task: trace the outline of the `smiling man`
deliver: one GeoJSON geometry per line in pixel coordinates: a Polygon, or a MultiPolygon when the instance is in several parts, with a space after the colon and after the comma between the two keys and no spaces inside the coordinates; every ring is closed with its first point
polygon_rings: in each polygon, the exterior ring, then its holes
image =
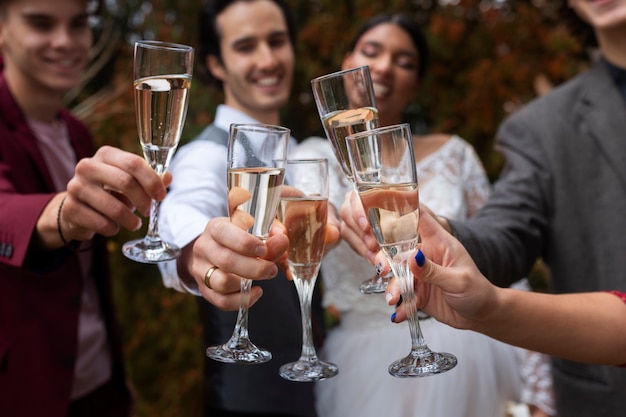
{"type": "Polygon", "coordinates": [[[122,227],[137,231],[142,221],[133,211],[148,212],[151,198],[162,200],[166,192],[165,183],[141,156],[106,146],[94,151],[92,138],[84,124],[70,114],[63,104],[64,95],[79,83],[89,60],[92,38],[88,0],[0,0],[0,208],[0,415],[16,417],[122,417],[131,415],[131,395],[126,383],[118,325],[114,316],[110,274],[105,236],[114,236],[122,227]]]}
{"type": "MultiPolygon", "coordinates": [[[[227,267],[210,268],[210,284],[198,286],[192,272],[192,267],[200,263],[193,253],[194,242],[215,222],[228,217],[226,173],[228,129],[231,123],[262,123],[280,125],[280,110],[288,101],[293,80],[295,29],[287,8],[282,0],[209,0],[204,5],[200,18],[199,71],[224,93],[224,103],[218,106],[213,123],[198,137],[178,150],[170,166],[173,178],[168,196],[161,207],[159,228],[161,234],[184,249],[180,259],[159,266],[166,286],[204,296],[211,304],[201,297],[197,297],[204,333],[201,349],[226,342],[233,332],[237,315],[236,311],[221,311],[237,309],[239,285],[231,289],[233,304],[229,309],[215,300],[223,300],[222,295],[214,290],[227,277],[227,267]]],[[[224,364],[205,358],[204,381],[205,416],[314,416],[313,384],[296,384],[282,379],[278,372],[279,366],[299,358],[301,345],[301,328],[299,304],[294,287],[280,272],[277,278],[254,283],[250,298],[256,302],[249,315],[250,338],[259,346],[271,351],[273,358],[269,363],[250,365],[224,364]]],[[[251,272],[243,258],[232,258],[230,271],[241,276],[251,272]]],[[[234,233],[221,231],[218,238],[240,246],[242,242],[234,233]]],[[[265,264],[272,268],[267,278],[277,273],[273,261],[265,264]]],[[[218,250],[203,251],[202,256],[217,256],[218,250]]],[[[214,258],[209,265],[218,265],[214,258]]]]}

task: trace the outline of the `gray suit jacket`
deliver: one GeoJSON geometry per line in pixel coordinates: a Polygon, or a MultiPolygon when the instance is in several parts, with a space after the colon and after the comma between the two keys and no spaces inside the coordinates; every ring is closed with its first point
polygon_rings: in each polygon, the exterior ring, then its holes
{"type": "MultiPolygon", "coordinates": [[[[506,158],[506,164],[487,204],[475,217],[466,222],[451,222],[453,232],[467,248],[483,273],[497,285],[507,285],[527,274],[538,256],[543,258],[551,270],[553,291],[557,293],[603,290],[626,290],[626,104],[609,75],[604,62],[600,61],[590,69],[543,97],[539,98],[504,121],[497,134],[497,147],[506,158]]],[[[580,416],[598,417],[624,415],[624,399],[626,395],[626,369],[614,367],[585,365],[569,361],[553,359],[554,384],[558,415],[563,417],[580,416]]]]}

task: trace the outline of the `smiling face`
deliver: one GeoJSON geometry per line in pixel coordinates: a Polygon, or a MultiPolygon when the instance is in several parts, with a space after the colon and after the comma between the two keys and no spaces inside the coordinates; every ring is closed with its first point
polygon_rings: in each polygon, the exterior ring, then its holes
{"type": "Polygon", "coordinates": [[[213,75],[223,82],[226,104],[246,113],[258,120],[267,123],[278,124],[279,109],[285,105],[289,97],[293,78],[294,64],[294,52],[289,36],[287,24],[280,8],[271,0],[258,0],[256,1],[238,1],[225,8],[217,19],[217,25],[221,38],[221,61],[216,57],[209,54],[207,65],[213,75]]]}
{"type": "Polygon", "coordinates": [[[381,23],[365,32],[358,40],[355,45],[354,50],[345,57],[342,68],[345,69],[368,65],[369,67],[374,87],[381,125],[388,125],[402,122],[402,115],[407,106],[416,98],[419,84],[418,70],[419,58],[417,49],[408,33],[396,24],[390,23],[381,23]]]}
{"type": "Polygon", "coordinates": [[[31,94],[43,96],[48,95],[60,97],[79,82],[88,60],[88,56],[92,41],[92,35],[88,20],[86,0],[14,0],[4,3],[0,12],[0,45],[4,62],[6,77],[11,86],[13,94],[17,96],[31,94]]]}

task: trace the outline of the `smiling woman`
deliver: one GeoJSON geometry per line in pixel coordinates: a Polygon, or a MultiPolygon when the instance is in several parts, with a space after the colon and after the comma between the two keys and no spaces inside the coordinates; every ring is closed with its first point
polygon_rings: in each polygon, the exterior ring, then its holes
{"type": "MultiPolygon", "coordinates": [[[[448,373],[423,379],[403,380],[388,378],[388,364],[405,354],[406,328],[388,323],[393,309],[386,305],[383,294],[361,294],[359,290],[363,280],[372,276],[374,269],[370,263],[355,253],[345,242],[326,255],[322,265],[322,276],[325,285],[324,306],[338,313],[339,325],[330,329],[320,357],[339,366],[341,371],[337,377],[316,386],[318,415],[328,417],[352,415],[367,416],[391,415],[414,416],[430,415],[434,416],[499,417],[504,415],[508,400],[518,400],[520,380],[515,349],[484,336],[456,330],[431,318],[421,323],[425,339],[434,350],[450,352],[457,356],[459,365],[448,373]]],[[[416,100],[428,63],[429,52],[425,39],[418,26],[403,14],[384,14],[373,17],[360,28],[343,59],[342,70],[369,65],[381,127],[403,122],[405,109],[416,100]]],[[[473,148],[458,136],[442,133],[412,137],[419,183],[419,200],[437,212],[458,219],[465,219],[473,214],[485,201],[490,191],[484,169],[473,148]]],[[[344,177],[326,139],[312,138],[304,141],[295,152],[298,157],[327,157],[331,162],[331,202],[339,208],[353,187],[344,177]]]]}

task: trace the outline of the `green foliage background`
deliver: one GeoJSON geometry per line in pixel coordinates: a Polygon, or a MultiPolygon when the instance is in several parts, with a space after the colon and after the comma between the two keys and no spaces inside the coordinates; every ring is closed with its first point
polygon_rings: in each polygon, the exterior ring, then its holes
{"type": "MultiPolygon", "coordinates": [[[[475,146],[491,178],[495,178],[502,165],[501,159],[493,150],[493,138],[498,122],[551,85],[559,84],[584,69],[588,61],[587,53],[572,40],[554,18],[554,5],[549,0],[517,1],[458,0],[436,3],[426,0],[373,2],[368,0],[287,0],[294,11],[299,29],[296,75],[291,103],[283,114],[284,125],[289,126],[298,138],[323,134],[310,89],[310,79],[338,69],[351,35],[364,20],[381,11],[401,11],[413,16],[424,27],[431,49],[431,64],[418,101],[408,114],[416,130],[446,131],[459,134],[475,146]]],[[[133,234],[123,232],[109,244],[115,275],[114,286],[118,312],[122,325],[129,378],[136,392],[136,416],[191,417],[201,416],[201,370],[204,348],[201,344],[201,331],[193,297],[164,288],[157,267],[135,263],[124,258],[120,251],[121,243],[145,233],[145,229],[133,234]]],[[[93,131],[98,145],[110,144],[140,154],[135,123],[132,90],[132,41],[141,38],[155,38],[194,45],[200,1],[151,0],[109,1],[97,31],[98,41],[88,82],[68,96],[68,103],[93,131]]],[[[190,105],[181,145],[197,135],[212,119],[220,94],[199,82],[193,82],[190,105]]]]}

